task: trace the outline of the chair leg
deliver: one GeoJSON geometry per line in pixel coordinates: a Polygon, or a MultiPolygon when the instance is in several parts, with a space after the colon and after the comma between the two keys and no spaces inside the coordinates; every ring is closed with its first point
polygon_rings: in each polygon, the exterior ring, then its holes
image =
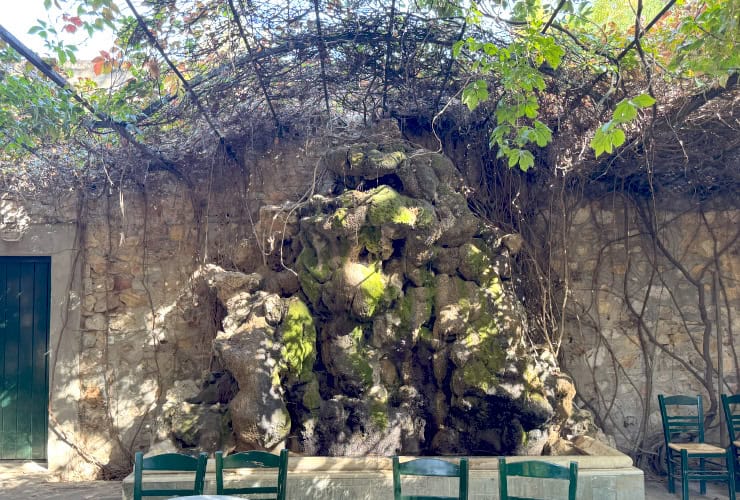
{"type": "MultiPolygon", "coordinates": [[[[706,493],[706,481],[700,481],[700,493],[703,495],[707,494],[706,493]]],[[[701,458],[700,461],[700,469],[703,473],[705,469],[705,459],[701,458]]]]}
{"type": "Polygon", "coordinates": [[[688,455],[686,450],[682,450],[681,453],[681,464],[680,462],[681,470],[682,499],[683,500],[689,500],[689,483],[688,476],[689,462],[688,455]]]}
{"type": "Polygon", "coordinates": [[[728,482],[728,486],[729,500],[736,500],[736,495],[737,481],[735,467],[735,452],[732,446],[730,446],[727,451],[726,460],[727,460],[728,482]]]}
{"type": "Polygon", "coordinates": [[[668,489],[669,493],[675,493],[674,472],[673,468],[674,466],[672,458],[672,453],[670,448],[666,448],[666,457],[668,477],[668,489]]]}

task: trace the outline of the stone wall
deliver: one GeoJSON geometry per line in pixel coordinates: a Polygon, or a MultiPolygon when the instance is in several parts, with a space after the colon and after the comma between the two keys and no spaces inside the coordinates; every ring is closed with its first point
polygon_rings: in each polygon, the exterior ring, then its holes
{"type": "MultiPolygon", "coordinates": [[[[132,453],[168,438],[173,423],[186,424],[196,418],[185,400],[210,401],[206,416],[216,423],[223,413],[219,398],[197,394],[204,380],[221,368],[213,365],[211,346],[225,313],[199,269],[204,263],[268,275],[296,256],[290,239],[281,244],[284,228],[296,220],[284,214],[315,184],[322,193],[332,189],[304,144],[280,144],[247,158],[241,171],[217,163],[196,180],[192,190],[166,173],[149,173],[145,182],[111,187],[102,182],[81,192],[37,197],[4,196],[2,210],[24,214],[20,217],[3,216],[6,237],[0,244],[2,255],[52,255],[51,398],[49,468],[67,478],[120,475],[130,467],[132,453]]],[[[556,249],[554,263],[571,291],[567,305],[567,337],[563,347],[565,370],[574,376],[582,399],[624,451],[632,451],[644,436],[657,436],[659,431],[656,398],[657,393],[716,393],[717,380],[706,374],[705,359],[716,369],[717,355],[712,270],[718,270],[719,319],[722,326],[724,378],[727,392],[738,391],[738,366],[732,324],[740,306],[738,291],[737,211],[674,207],[657,213],[661,246],[654,246],[634,206],[620,199],[583,203],[568,218],[567,246],[556,249]]],[[[299,284],[286,273],[273,273],[279,277],[265,283],[266,292],[296,291],[299,284]]],[[[184,441],[219,440],[218,436],[182,435],[184,441]]]]}
{"type": "Polygon", "coordinates": [[[723,393],[736,393],[739,389],[738,346],[740,342],[737,320],[740,309],[740,260],[738,243],[740,211],[727,208],[719,199],[713,204],[689,204],[677,199],[656,200],[657,211],[651,210],[651,200],[640,205],[616,195],[612,198],[596,201],[582,201],[568,216],[564,241],[552,254],[556,256],[554,264],[569,291],[566,313],[566,338],[563,345],[564,367],[575,379],[579,396],[596,415],[598,424],[614,437],[621,450],[637,454],[637,446],[649,451],[662,441],[657,394],[704,394],[705,411],[712,416],[714,438],[719,438],[718,413],[718,369],[722,365],[723,393]],[[718,332],[722,339],[721,347],[717,345],[718,332]]]}
{"type": "Polygon", "coordinates": [[[166,172],[148,172],[145,183],[129,181],[111,186],[106,182],[89,183],[84,190],[45,194],[4,192],[0,201],[0,255],[46,255],[52,257],[52,303],[50,337],[50,407],[48,457],[49,469],[65,479],[120,476],[130,470],[133,452],[168,438],[173,419],[188,418],[171,411],[175,403],[196,395],[211,366],[211,343],[220,324],[218,304],[197,290],[203,281],[196,271],[205,263],[217,262],[228,268],[260,269],[273,264],[276,251],[261,258],[259,247],[269,248],[271,233],[258,225],[261,204],[300,199],[313,174],[315,160],[303,154],[300,146],[278,145],[276,150],[248,156],[242,171],[215,162],[209,175],[195,178],[193,190],[166,172]]]}

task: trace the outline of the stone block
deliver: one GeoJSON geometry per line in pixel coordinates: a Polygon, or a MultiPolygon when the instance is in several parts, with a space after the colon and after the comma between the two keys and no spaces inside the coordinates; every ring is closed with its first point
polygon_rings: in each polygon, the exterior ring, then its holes
{"type": "Polygon", "coordinates": [[[99,314],[94,314],[86,318],[84,324],[85,329],[89,330],[98,331],[107,330],[107,324],[106,315],[97,313],[99,314]]]}

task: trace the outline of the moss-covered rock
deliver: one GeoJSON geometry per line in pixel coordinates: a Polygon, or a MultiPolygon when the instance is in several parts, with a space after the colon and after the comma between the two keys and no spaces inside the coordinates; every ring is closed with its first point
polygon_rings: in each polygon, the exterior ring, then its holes
{"type": "Polygon", "coordinates": [[[371,386],[373,382],[373,371],[366,347],[365,333],[362,327],[358,326],[350,332],[349,336],[351,340],[351,347],[348,351],[349,358],[355,374],[366,388],[371,386]]]}
{"type": "Polygon", "coordinates": [[[313,412],[317,411],[320,408],[322,400],[319,390],[319,385],[317,379],[313,379],[305,385],[302,400],[303,405],[310,411],[313,412]]]}
{"type": "Polygon", "coordinates": [[[485,286],[489,284],[491,280],[499,278],[495,270],[494,259],[490,254],[483,241],[478,239],[464,244],[459,248],[459,261],[458,270],[463,277],[468,280],[475,281],[478,285],[485,286]]]}
{"type": "Polygon", "coordinates": [[[282,347],[280,364],[283,374],[288,374],[300,380],[310,380],[316,356],[316,330],[313,317],[307,305],[298,298],[292,298],[289,304],[281,328],[283,348],[282,347]]]}
{"type": "MultiPolygon", "coordinates": [[[[322,195],[300,208],[300,255],[286,265],[295,270],[306,302],[294,298],[288,301],[277,336],[272,334],[280,315],[244,322],[241,317],[254,310],[252,292],[226,305],[236,318],[223,321],[237,332],[243,324],[264,329],[265,346],[281,345],[279,360],[262,368],[260,389],[287,400],[298,439],[307,453],[353,453],[378,449],[419,453],[438,451],[508,453],[530,442],[531,429],[541,429],[551,417],[555,391],[547,381],[552,372],[536,360],[537,353],[525,346],[526,318],[510,284],[509,247],[500,241],[500,233],[484,226],[470,210],[459,172],[448,158],[397,140],[380,144],[367,143],[342,146],[326,153],[326,164],[336,196],[322,195]],[[432,435],[435,442],[419,444],[432,435]]],[[[266,418],[267,409],[253,415],[237,415],[239,442],[246,443],[250,431],[261,432],[258,423],[266,418]]],[[[282,433],[289,421],[278,417],[268,430],[272,437],[282,433]]],[[[248,413],[247,400],[241,397],[236,406],[248,413]]],[[[377,135],[366,140],[381,140],[377,135]]]]}
{"type": "Polygon", "coordinates": [[[398,304],[396,309],[400,318],[400,335],[404,338],[409,338],[414,345],[422,335],[431,339],[431,331],[424,326],[430,321],[432,313],[434,295],[430,288],[422,287],[409,287],[404,296],[396,303],[398,304]]]}
{"type": "Polygon", "coordinates": [[[376,227],[386,224],[394,224],[416,228],[425,228],[430,226],[434,220],[433,209],[422,201],[409,198],[400,194],[391,187],[383,185],[368,192],[369,207],[368,214],[368,220],[369,224],[376,227]]]}
{"type": "Polygon", "coordinates": [[[374,367],[379,366],[379,362],[377,354],[368,341],[370,325],[357,323],[347,318],[336,318],[329,324],[326,332],[322,332],[322,358],[329,373],[334,377],[337,384],[346,393],[356,396],[363,394],[373,385],[375,372],[374,367]]]}

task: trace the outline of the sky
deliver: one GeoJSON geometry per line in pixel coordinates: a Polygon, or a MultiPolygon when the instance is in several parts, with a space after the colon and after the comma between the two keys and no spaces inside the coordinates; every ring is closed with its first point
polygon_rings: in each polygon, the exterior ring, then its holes
{"type": "MultiPolygon", "coordinates": [[[[44,0],[0,0],[0,24],[30,48],[41,55],[48,55],[48,51],[44,46],[43,40],[38,36],[28,34],[29,29],[33,26],[38,24],[37,20],[41,19],[47,22],[52,22],[60,32],[62,26],[61,11],[53,8],[47,12],[44,8],[44,0]]],[[[75,43],[78,47],[77,58],[81,60],[89,60],[99,55],[99,50],[109,50],[113,43],[114,36],[111,32],[98,33],[90,40],[84,32],[73,35],[64,33],[63,40],[67,43],[75,43]]]]}

